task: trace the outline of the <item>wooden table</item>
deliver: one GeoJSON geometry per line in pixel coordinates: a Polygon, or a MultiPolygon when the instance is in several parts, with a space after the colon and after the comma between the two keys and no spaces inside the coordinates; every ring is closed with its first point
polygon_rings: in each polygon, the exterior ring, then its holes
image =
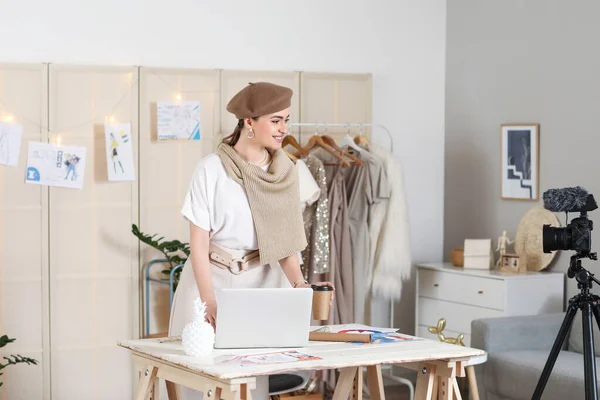
{"type": "Polygon", "coordinates": [[[439,393],[438,400],[462,400],[455,377],[465,376],[465,366],[486,362],[487,356],[484,351],[426,339],[384,344],[364,344],[321,342],[310,342],[306,348],[291,349],[321,358],[317,360],[289,362],[281,364],[255,365],[242,366],[234,363],[222,363],[224,359],[237,355],[247,355],[282,351],[282,349],[259,349],[215,350],[210,356],[198,358],[186,356],[179,338],[165,338],[122,341],[117,344],[132,351],[134,364],[141,375],[136,394],[135,400],[148,399],[158,379],[165,379],[169,400],[179,400],[178,384],[206,393],[205,400],[217,399],[232,400],[251,400],[251,390],[255,388],[256,376],[304,370],[339,369],[340,373],[334,393],[333,400],[346,400],[351,394],[354,399],[362,399],[363,368],[366,367],[368,385],[372,400],[385,399],[381,374],[381,364],[395,364],[418,371],[415,395],[415,400],[432,399],[434,390],[439,393]]]}

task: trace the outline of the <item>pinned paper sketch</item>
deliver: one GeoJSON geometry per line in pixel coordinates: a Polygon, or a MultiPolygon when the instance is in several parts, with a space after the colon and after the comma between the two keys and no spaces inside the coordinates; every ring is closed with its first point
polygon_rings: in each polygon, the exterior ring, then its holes
{"type": "Polygon", "coordinates": [[[52,144],[37,142],[29,142],[26,176],[26,183],[79,189],[83,187],[86,153],[85,147],[58,146],[52,144]]]}
{"type": "Polygon", "coordinates": [[[157,102],[157,128],[158,140],[179,140],[183,139],[190,140],[200,140],[200,106],[198,101],[184,101],[180,102],[157,102]]]}
{"type": "Polygon", "coordinates": [[[108,179],[111,181],[135,181],[135,176],[133,153],[133,149],[131,135],[131,127],[130,123],[116,123],[114,124],[105,124],[106,153],[108,172],[108,179]]]}
{"type": "Polygon", "coordinates": [[[17,166],[20,150],[23,129],[21,125],[0,122],[0,164],[11,166],[17,166]]]}

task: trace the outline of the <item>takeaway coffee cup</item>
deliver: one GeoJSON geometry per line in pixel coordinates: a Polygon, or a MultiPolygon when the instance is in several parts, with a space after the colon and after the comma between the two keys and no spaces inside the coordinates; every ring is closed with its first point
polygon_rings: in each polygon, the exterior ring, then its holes
{"type": "Polygon", "coordinates": [[[312,314],[314,320],[327,320],[329,317],[331,294],[333,290],[332,286],[322,285],[312,285],[313,292],[312,307],[312,314]]]}

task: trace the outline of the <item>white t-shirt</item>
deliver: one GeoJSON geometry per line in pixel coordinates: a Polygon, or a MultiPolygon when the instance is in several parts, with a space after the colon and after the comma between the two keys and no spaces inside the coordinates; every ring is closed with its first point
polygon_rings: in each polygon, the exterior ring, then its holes
{"type": "MultiPolygon", "coordinates": [[[[252,216],[246,192],[244,188],[229,176],[218,154],[212,153],[199,162],[194,173],[184,200],[181,212],[186,219],[210,233],[210,240],[216,244],[227,248],[241,250],[254,250],[258,248],[258,244],[252,216]]],[[[296,165],[298,166],[302,207],[315,201],[319,198],[320,190],[306,165],[300,159],[296,165]],[[308,175],[312,179],[311,183],[308,175]]],[[[267,171],[269,165],[262,168],[267,171]]]]}

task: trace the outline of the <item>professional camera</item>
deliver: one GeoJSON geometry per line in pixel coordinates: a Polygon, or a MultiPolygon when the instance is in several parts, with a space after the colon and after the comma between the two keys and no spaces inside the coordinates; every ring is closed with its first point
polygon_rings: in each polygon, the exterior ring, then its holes
{"type": "Polygon", "coordinates": [[[546,191],[543,196],[544,203],[544,207],[551,211],[579,212],[580,216],[574,219],[565,227],[552,227],[549,225],[543,225],[543,249],[544,253],[549,253],[556,250],[573,250],[582,255],[592,258],[591,249],[591,232],[593,229],[593,221],[588,218],[587,213],[598,208],[595,200],[592,194],[588,194],[583,188],[579,187],[574,188],[554,189],[546,191]]]}
{"type": "Polygon", "coordinates": [[[580,216],[574,219],[563,228],[543,225],[543,250],[545,254],[555,250],[573,250],[577,252],[571,256],[570,263],[567,273],[568,278],[575,278],[580,292],[569,300],[565,316],[533,394],[532,400],[540,400],[558,356],[564,345],[577,311],[582,310],[585,396],[585,400],[598,400],[598,395],[596,374],[593,323],[592,318],[595,317],[597,323],[600,327],[600,297],[591,293],[592,281],[600,285],[600,281],[591,273],[583,267],[581,259],[586,258],[597,261],[597,255],[591,251],[591,232],[593,228],[593,223],[588,217],[587,213],[598,208],[594,197],[581,187],[548,190],[543,196],[544,206],[547,210],[555,212],[579,212],[580,216]]]}

